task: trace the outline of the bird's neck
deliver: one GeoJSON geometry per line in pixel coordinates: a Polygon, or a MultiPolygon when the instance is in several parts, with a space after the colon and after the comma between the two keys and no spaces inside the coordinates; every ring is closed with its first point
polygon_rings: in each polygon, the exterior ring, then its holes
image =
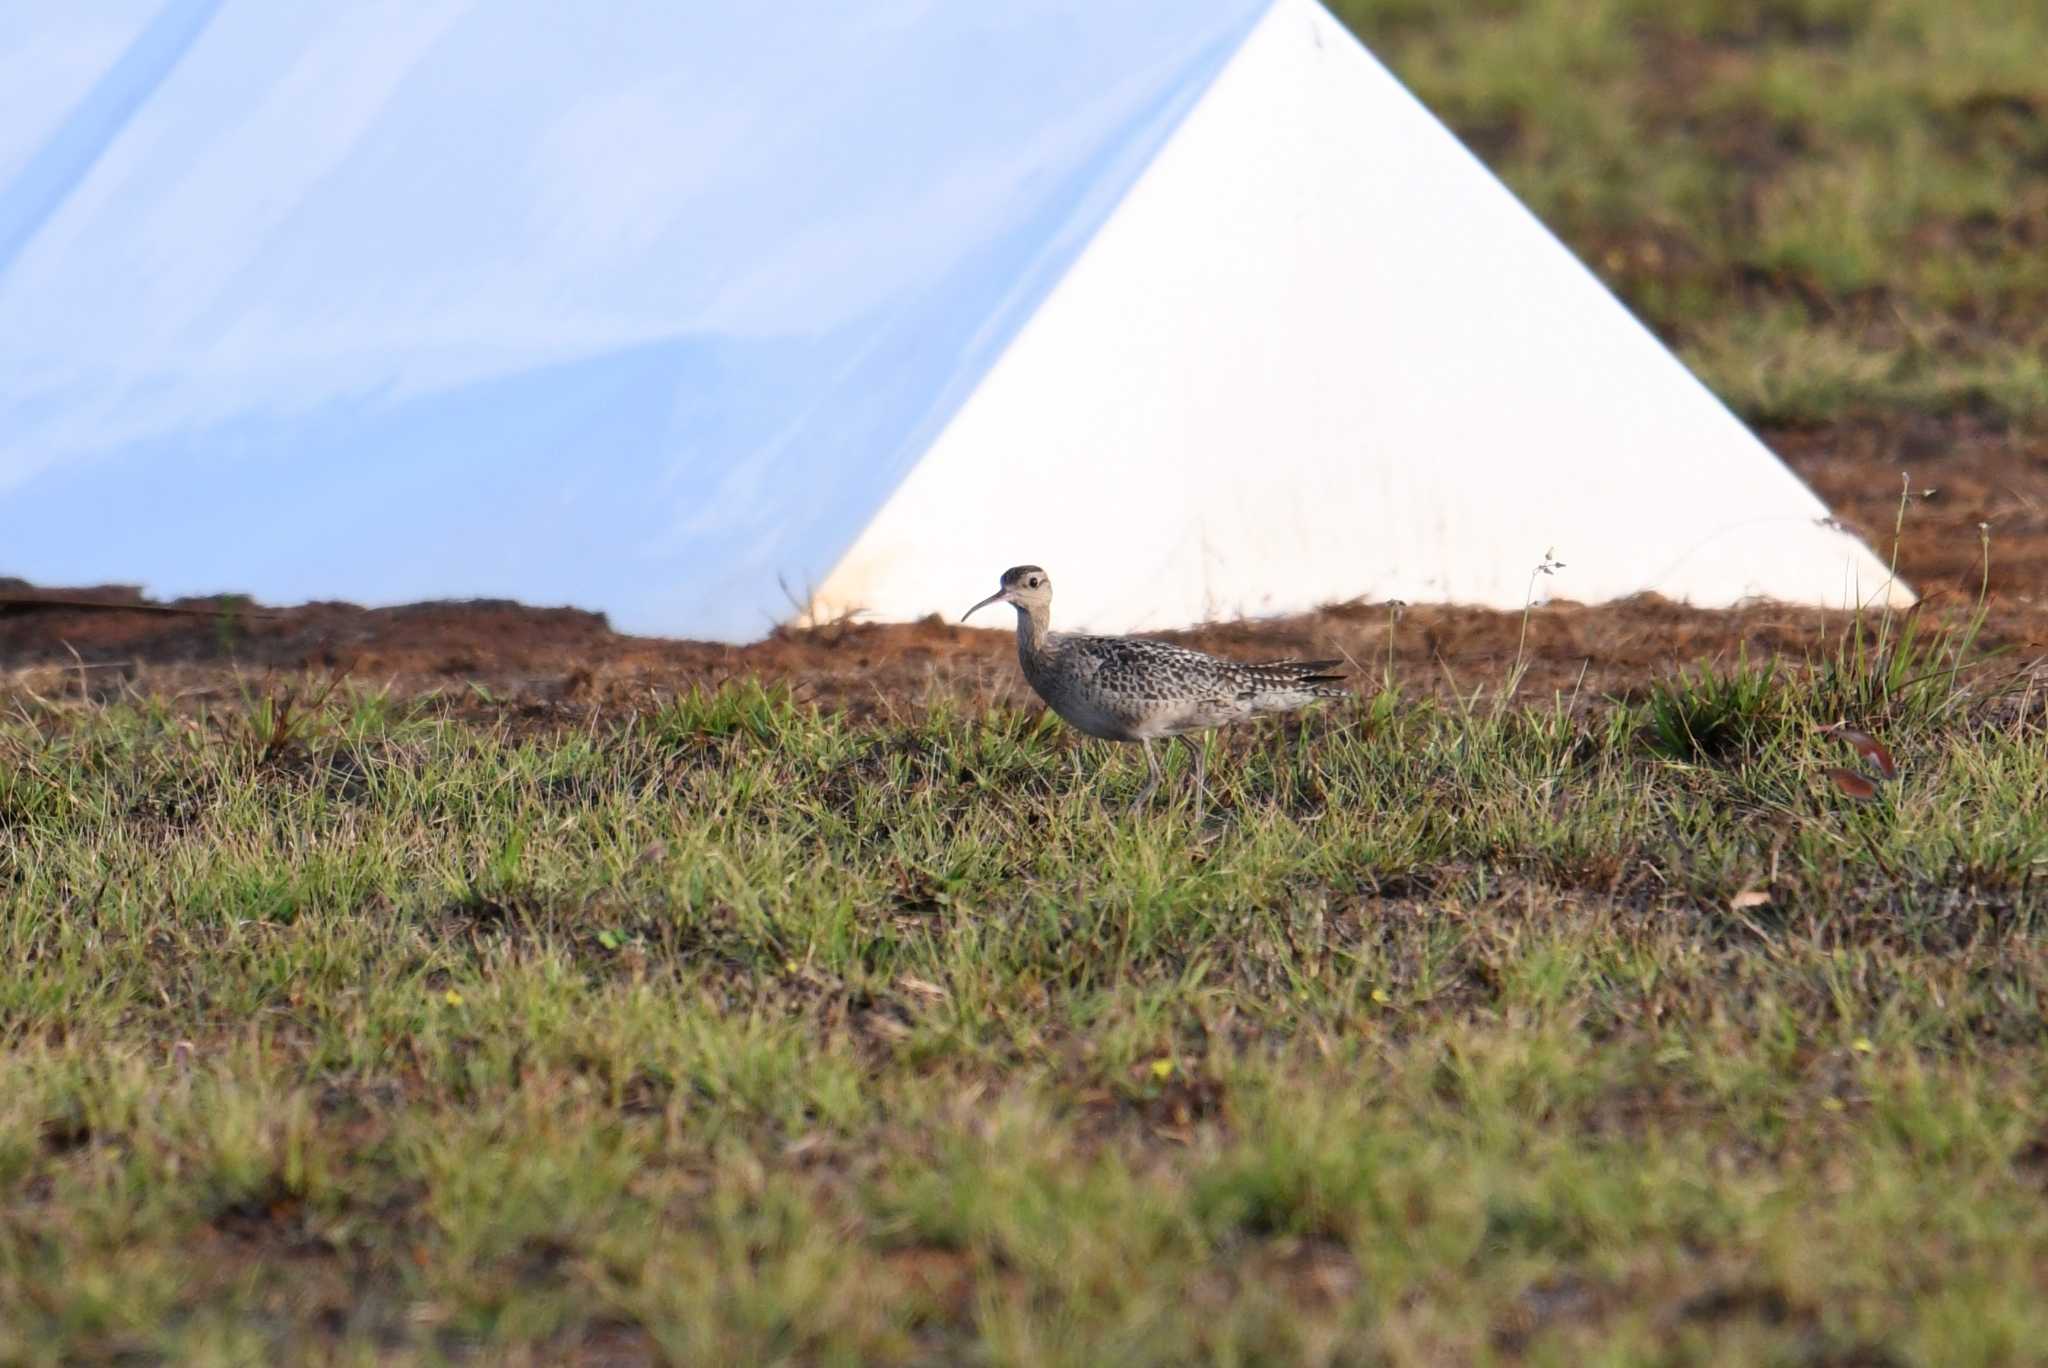
{"type": "Polygon", "coordinates": [[[1032,606],[1016,605],[1019,657],[1028,660],[1043,654],[1050,648],[1052,633],[1050,627],[1049,607],[1041,604],[1032,606]]]}

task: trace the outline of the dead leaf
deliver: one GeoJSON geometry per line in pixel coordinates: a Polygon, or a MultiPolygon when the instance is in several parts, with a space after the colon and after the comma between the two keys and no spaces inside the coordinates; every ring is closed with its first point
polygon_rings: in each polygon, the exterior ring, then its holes
{"type": "Polygon", "coordinates": [[[1877,783],[1867,775],[1859,771],[1840,767],[1829,767],[1824,772],[1838,790],[1852,799],[1859,801],[1870,801],[1876,797],[1878,790],[1877,783]]]}
{"type": "Polygon", "coordinates": [[[1745,889],[1734,896],[1730,902],[1731,910],[1742,911],[1768,905],[1772,899],[1768,891],[1759,889],[1745,889]]]}
{"type": "Polygon", "coordinates": [[[1873,763],[1884,779],[1889,780],[1896,777],[1897,769],[1894,758],[1884,745],[1867,732],[1841,724],[1834,729],[1838,736],[1852,746],[1859,756],[1873,763]]]}
{"type": "Polygon", "coordinates": [[[949,995],[946,989],[936,984],[918,977],[906,974],[899,977],[897,986],[905,991],[936,1000],[945,1000],[949,995]]]}

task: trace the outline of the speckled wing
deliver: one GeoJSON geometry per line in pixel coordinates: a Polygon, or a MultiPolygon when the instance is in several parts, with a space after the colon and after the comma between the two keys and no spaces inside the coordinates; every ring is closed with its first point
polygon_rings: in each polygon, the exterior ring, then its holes
{"type": "Polygon", "coordinates": [[[1075,637],[1068,640],[1067,649],[1080,658],[1098,690],[1154,704],[1204,698],[1234,696],[1240,681],[1232,676],[1235,663],[1169,643],[1141,638],[1119,637],[1075,637]]]}
{"type": "Polygon", "coordinates": [[[1050,660],[1031,671],[1034,685],[1061,716],[1088,734],[1123,740],[1170,736],[1238,722],[1260,714],[1290,710],[1324,697],[1343,696],[1337,676],[1326,672],[1340,661],[1241,662],[1146,638],[1075,636],[1058,639],[1050,660]]]}
{"type": "Polygon", "coordinates": [[[1070,648],[1087,657],[1099,688],[1156,703],[1183,701],[1213,703],[1229,711],[1228,704],[1249,705],[1256,711],[1269,709],[1279,696],[1341,697],[1347,692],[1338,686],[1343,676],[1330,672],[1344,662],[1334,659],[1242,662],[1159,641],[1141,638],[1082,637],[1072,639],[1070,648]]]}

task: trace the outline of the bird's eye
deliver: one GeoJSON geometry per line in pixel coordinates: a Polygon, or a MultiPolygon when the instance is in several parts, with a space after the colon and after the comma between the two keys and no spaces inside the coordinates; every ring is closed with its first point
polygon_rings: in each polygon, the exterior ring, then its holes
{"type": "Polygon", "coordinates": [[[1039,578],[1035,576],[1028,579],[1028,587],[1040,587],[1041,582],[1039,578]]]}

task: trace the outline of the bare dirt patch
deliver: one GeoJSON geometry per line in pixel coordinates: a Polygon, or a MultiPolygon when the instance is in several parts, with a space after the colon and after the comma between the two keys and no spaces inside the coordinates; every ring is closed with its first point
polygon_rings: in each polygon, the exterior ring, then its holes
{"type": "Polygon", "coordinates": [[[1984,537],[1989,537],[1991,590],[2011,608],[2029,611],[2048,597],[2048,435],[2027,435],[1976,419],[1910,416],[1889,421],[1854,421],[1824,427],[1787,429],[1767,434],[1770,444],[1833,510],[1840,521],[1885,556],[1890,554],[1903,489],[1911,494],[1899,551],[1900,572],[1923,594],[1938,590],[1974,598],[1984,577],[1984,537]]]}
{"type": "MultiPolygon", "coordinates": [[[[356,685],[580,713],[640,706],[654,696],[746,678],[790,685],[811,702],[878,716],[945,698],[1027,704],[1008,631],[961,627],[938,620],[785,632],[746,646],[621,635],[598,613],[494,601],[438,602],[377,609],[330,601],[283,608],[207,599],[153,605],[131,588],[44,589],[0,579],[0,664],[13,688],[106,696],[128,689],[200,699],[231,697],[271,676],[346,672],[356,685]]],[[[1362,676],[1391,669],[1405,687],[1436,693],[1498,687],[1521,661],[1527,695],[1627,693],[1691,660],[1809,654],[1844,626],[1842,616],[1769,603],[1708,612],[1647,596],[1594,607],[1558,601],[1522,614],[1438,605],[1347,604],[1289,618],[1220,624],[1167,635],[1231,655],[1344,654],[1362,676]]],[[[1967,612],[1980,589],[1984,534],[1991,542],[1989,644],[2029,659],[2048,643],[2048,441],[1964,418],[1916,419],[1769,432],[1769,441],[1851,529],[1889,557],[1904,476],[1913,492],[1898,553],[1900,571],[1941,612],[1967,612]]]]}

